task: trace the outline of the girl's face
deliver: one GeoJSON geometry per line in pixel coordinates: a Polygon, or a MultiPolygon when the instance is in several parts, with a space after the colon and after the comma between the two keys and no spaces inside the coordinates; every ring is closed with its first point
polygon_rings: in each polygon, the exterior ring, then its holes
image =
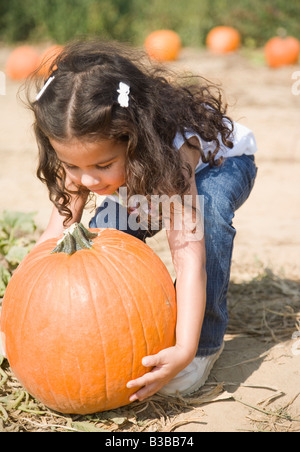
{"type": "Polygon", "coordinates": [[[125,143],[120,143],[110,140],[104,140],[93,142],[79,140],[74,138],[67,142],[56,141],[51,139],[50,142],[63,166],[69,179],[77,185],[83,186],[95,193],[101,195],[107,195],[112,194],[121,186],[125,184],[125,158],[127,146],[125,143]]]}

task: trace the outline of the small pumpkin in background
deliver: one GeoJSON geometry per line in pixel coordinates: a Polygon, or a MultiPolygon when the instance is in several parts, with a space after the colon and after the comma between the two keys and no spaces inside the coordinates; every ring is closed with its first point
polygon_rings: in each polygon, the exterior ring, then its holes
{"type": "Polygon", "coordinates": [[[39,55],[37,51],[31,46],[27,45],[23,45],[16,48],[11,52],[7,60],[6,65],[6,74],[13,80],[22,80],[26,78],[33,72],[37,69],[39,62],[39,55]]]}
{"type": "Polygon", "coordinates": [[[298,62],[300,51],[300,44],[299,40],[293,37],[289,36],[276,36],[267,41],[264,47],[264,52],[266,61],[269,67],[274,68],[278,68],[282,66],[295,64],[298,62]]]}
{"type": "Polygon", "coordinates": [[[147,54],[152,58],[158,61],[163,62],[172,61],[177,59],[181,50],[182,46],[181,38],[175,31],[171,30],[156,30],[148,35],[146,39],[144,44],[147,54]]]}
{"type": "Polygon", "coordinates": [[[227,26],[219,26],[214,28],[207,34],[206,41],[206,45],[209,50],[215,53],[221,53],[219,54],[227,53],[235,51],[240,47],[241,41],[241,37],[239,32],[235,28],[227,26]]]}
{"type": "Polygon", "coordinates": [[[15,375],[30,394],[54,410],[65,413],[87,414],[119,407],[129,403],[129,398],[137,389],[126,389],[126,383],[141,376],[152,369],[146,368],[141,363],[143,356],[157,353],[164,348],[174,345],[175,337],[176,307],[174,285],[166,267],[149,246],[134,237],[114,229],[86,229],[79,223],[68,229],[60,240],[50,239],[36,246],[17,268],[7,287],[3,301],[0,329],[1,339],[5,354],[15,375]]]}
{"type": "Polygon", "coordinates": [[[43,51],[39,58],[39,63],[40,67],[39,70],[38,75],[45,77],[49,75],[50,68],[53,62],[58,55],[62,52],[63,48],[63,46],[54,44],[47,48],[43,51]]]}

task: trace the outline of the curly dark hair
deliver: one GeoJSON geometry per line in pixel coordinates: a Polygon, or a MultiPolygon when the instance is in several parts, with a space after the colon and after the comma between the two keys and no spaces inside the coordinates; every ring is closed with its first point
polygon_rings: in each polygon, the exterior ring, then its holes
{"type": "MultiPolygon", "coordinates": [[[[85,188],[79,186],[77,192],[69,192],[65,186],[65,171],[48,139],[65,140],[75,138],[96,141],[104,138],[126,143],[127,147],[125,180],[127,188],[128,198],[136,193],[149,197],[153,194],[182,195],[189,189],[190,166],[181,160],[180,154],[174,149],[173,142],[177,131],[185,137],[186,130],[192,130],[201,136],[203,140],[215,143],[215,151],[205,156],[202,149],[191,144],[186,140],[187,145],[200,151],[203,162],[208,163],[212,166],[220,164],[220,160],[215,160],[220,146],[220,137],[224,145],[232,147],[230,138],[233,128],[232,121],[225,115],[227,106],[223,104],[221,92],[217,86],[198,76],[176,76],[161,65],[155,64],[139,51],[120,44],[86,40],[67,44],[52,64],[48,76],[55,74],[54,80],[49,85],[39,100],[31,100],[28,93],[27,102],[35,117],[34,130],[36,135],[39,151],[39,162],[37,173],[38,178],[47,185],[50,198],[62,215],[66,216],[65,223],[73,217],[68,207],[72,194],[80,195],[85,188]],[[121,81],[130,86],[130,102],[128,108],[121,108],[117,100],[118,96],[117,90],[121,81]]],[[[35,77],[36,89],[40,89],[41,80],[35,77]]]]}

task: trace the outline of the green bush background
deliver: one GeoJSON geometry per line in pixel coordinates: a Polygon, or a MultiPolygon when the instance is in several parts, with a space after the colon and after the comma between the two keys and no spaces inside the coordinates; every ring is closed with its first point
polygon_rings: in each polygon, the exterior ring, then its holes
{"type": "Polygon", "coordinates": [[[142,44],[148,33],[156,29],[171,28],[179,33],[185,46],[200,46],[204,44],[206,35],[211,28],[217,25],[227,25],[235,27],[239,30],[242,36],[244,45],[254,47],[262,46],[271,37],[276,35],[278,28],[284,28],[288,34],[300,38],[300,0],[0,0],[0,40],[6,43],[26,41],[51,41],[62,43],[79,36],[96,36],[106,39],[114,39],[127,42],[136,45],[142,44]]]}

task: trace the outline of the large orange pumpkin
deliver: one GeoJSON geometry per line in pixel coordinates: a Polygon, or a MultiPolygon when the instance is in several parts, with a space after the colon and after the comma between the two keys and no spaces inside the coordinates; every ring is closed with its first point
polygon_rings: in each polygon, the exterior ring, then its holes
{"type": "Polygon", "coordinates": [[[145,41],[144,45],[148,55],[152,58],[158,61],[162,62],[175,60],[178,58],[182,45],[180,37],[175,31],[171,30],[158,30],[149,34],[145,41]]]}
{"type": "Polygon", "coordinates": [[[212,29],[208,34],[206,38],[206,44],[209,50],[215,53],[226,53],[235,51],[239,48],[241,41],[240,33],[234,28],[226,26],[219,26],[212,29]]]}
{"type": "Polygon", "coordinates": [[[58,55],[62,52],[63,48],[63,46],[59,45],[51,45],[51,46],[45,49],[40,56],[39,59],[40,68],[38,74],[45,77],[49,75],[50,66],[58,55]]]}
{"type": "Polygon", "coordinates": [[[39,55],[37,51],[31,46],[27,45],[23,45],[16,48],[10,54],[6,63],[6,73],[11,79],[16,80],[22,80],[29,76],[33,72],[37,69],[39,62],[39,55]]]}
{"type": "Polygon", "coordinates": [[[267,63],[270,67],[275,68],[283,66],[293,64],[297,64],[300,52],[300,45],[299,40],[293,37],[284,37],[278,36],[270,39],[266,44],[264,48],[265,56],[267,63]]]}
{"type": "Polygon", "coordinates": [[[3,347],[13,372],[28,392],[49,407],[59,412],[85,414],[116,408],[129,403],[129,398],[137,389],[126,389],[126,383],[150,371],[141,364],[142,358],[174,344],[176,308],[174,287],[166,267],[148,245],[125,233],[112,229],[85,229],[79,223],[67,231],[53,253],[57,239],[50,239],[35,247],[19,266],[8,285],[3,302],[1,317],[1,336],[3,347]]]}

